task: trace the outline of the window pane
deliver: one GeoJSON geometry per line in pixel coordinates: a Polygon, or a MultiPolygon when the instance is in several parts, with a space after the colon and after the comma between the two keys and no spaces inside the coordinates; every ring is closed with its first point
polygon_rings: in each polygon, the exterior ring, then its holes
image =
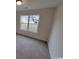
{"type": "Polygon", "coordinates": [[[25,16],[21,16],[20,21],[21,23],[25,23],[25,16]]]}
{"type": "Polygon", "coordinates": [[[27,31],[27,25],[29,24],[23,24],[23,22],[20,26],[20,29],[23,30],[27,31]]]}
{"type": "Polygon", "coordinates": [[[28,28],[28,23],[26,23],[25,25],[25,29],[27,32],[28,28]]]}
{"type": "Polygon", "coordinates": [[[37,32],[38,30],[39,17],[39,15],[32,15],[30,16],[29,25],[29,31],[33,32],[37,32]]]}
{"type": "Polygon", "coordinates": [[[20,25],[21,28],[19,29],[24,30],[26,29],[26,24],[21,23],[23,24],[20,25]]]}
{"type": "Polygon", "coordinates": [[[25,16],[25,23],[28,23],[28,16],[25,16]]]}
{"type": "Polygon", "coordinates": [[[21,16],[21,21],[20,19],[21,23],[28,23],[28,16],[21,16]]]}
{"type": "Polygon", "coordinates": [[[28,20],[28,16],[27,15],[25,16],[21,16],[20,23],[20,29],[22,30],[26,30],[27,31],[28,20]]]}

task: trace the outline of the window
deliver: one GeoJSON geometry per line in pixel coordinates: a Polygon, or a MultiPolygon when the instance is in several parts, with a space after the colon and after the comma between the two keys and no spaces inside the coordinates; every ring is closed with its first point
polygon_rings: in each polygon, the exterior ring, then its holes
{"type": "Polygon", "coordinates": [[[25,16],[20,16],[20,29],[23,30],[31,32],[38,32],[38,28],[39,20],[40,15],[23,15],[25,16]]]}

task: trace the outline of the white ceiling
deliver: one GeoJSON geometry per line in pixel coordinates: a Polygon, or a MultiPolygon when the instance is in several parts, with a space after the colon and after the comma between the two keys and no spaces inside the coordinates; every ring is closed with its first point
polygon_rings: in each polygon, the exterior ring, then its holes
{"type": "Polygon", "coordinates": [[[16,9],[17,11],[24,10],[36,9],[45,8],[51,7],[55,7],[60,4],[63,0],[22,0],[23,2],[23,4],[21,5],[16,5],[16,9]]]}

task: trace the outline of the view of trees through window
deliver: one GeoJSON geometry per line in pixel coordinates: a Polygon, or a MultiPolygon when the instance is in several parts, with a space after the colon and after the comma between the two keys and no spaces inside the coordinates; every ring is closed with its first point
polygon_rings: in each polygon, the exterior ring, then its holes
{"type": "Polygon", "coordinates": [[[23,15],[25,16],[21,16],[20,19],[20,29],[23,30],[31,32],[38,32],[38,28],[39,20],[40,15],[23,15]]]}

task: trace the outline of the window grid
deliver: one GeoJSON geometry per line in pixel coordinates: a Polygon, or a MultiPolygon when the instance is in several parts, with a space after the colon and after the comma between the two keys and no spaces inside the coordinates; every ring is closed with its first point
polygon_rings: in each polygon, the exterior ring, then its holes
{"type": "MultiPolygon", "coordinates": [[[[38,22],[37,23],[34,21],[35,19],[33,18],[33,15],[25,15],[25,16],[23,16],[25,20],[24,20],[26,22],[22,23],[22,22],[20,23],[22,25],[22,24],[26,24],[24,25],[24,29],[21,30],[25,30],[30,32],[37,32],[38,31],[38,22]],[[32,21],[33,23],[31,23],[32,21]],[[27,19],[27,20],[26,20],[27,19]]],[[[35,15],[34,15],[35,16],[35,15]]],[[[36,16],[37,16],[37,15],[36,16]]],[[[22,20],[22,19],[21,19],[22,20]]],[[[38,20],[39,21],[39,20],[38,20]]],[[[21,26],[22,27],[22,26],[21,26]]]]}

